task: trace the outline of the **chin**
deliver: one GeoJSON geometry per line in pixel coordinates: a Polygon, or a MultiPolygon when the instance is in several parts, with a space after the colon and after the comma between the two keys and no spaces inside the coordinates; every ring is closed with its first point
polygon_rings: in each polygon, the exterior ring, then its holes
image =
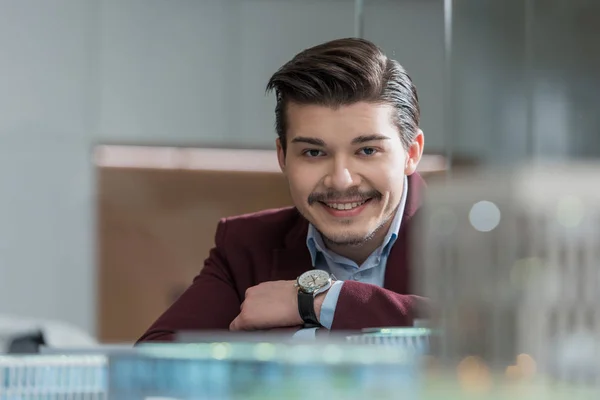
{"type": "Polygon", "coordinates": [[[374,232],[370,233],[360,232],[326,232],[320,231],[326,241],[330,242],[337,245],[350,246],[359,246],[369,241],[374,236],[374,232]]]}

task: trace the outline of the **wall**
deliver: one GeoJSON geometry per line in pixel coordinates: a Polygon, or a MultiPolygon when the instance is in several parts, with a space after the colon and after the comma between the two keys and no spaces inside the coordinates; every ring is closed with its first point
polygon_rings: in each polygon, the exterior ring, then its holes
{"type": "MultiPolygon", "coordinates": [[[[156,0],[105,0],[102,7],[101,62],[102,81],[100,109],[101,139],[112,143],[185,144],[206,144],[269,148],[274,148],[274,96],[265,96],[265,87],[270,75],[302,49],[336,38],[354,36],[354,0],[303,1],[281,0],[214,0],[169,2],[156,0]]],[[[423,105],[423,127],[428,135],[428,143],[437,148],[442,142],[442,112],[441,100],[443,52],[443,14],[441,0],[366,1],[365,18],[365,37],[376,42],[408,68],[418,87],[423,105]]]]}
{"type": "Polygon", "coordinates": [[[92,2],[61,0],[51,1],[17,1],[1,0],[0,5],[0,178],[1,186],[0,209],[0,313],[63,319],[90,330],[94,327],[93,241],[92,237],[93,177],[90,159],[90,150],[95,128],[92,114],[95,82],[91,41],[95,27],[95,17],[92,2]]]}
{"type": "Polygon", "coordinates": [[[452,51],[450,67],[450,93],[447,126],[448,140],[456,152],[477,155],[487,164],[512,165],[531,157],[538,159],[567,159],[600,156],[600,119],[596,110],[600,100],[599,92],[593,89],[599,85],[600,51],[597,44],[600,39],[600,3],[592,0],[503,0],[463,0],[454,2],[452,51]]]}

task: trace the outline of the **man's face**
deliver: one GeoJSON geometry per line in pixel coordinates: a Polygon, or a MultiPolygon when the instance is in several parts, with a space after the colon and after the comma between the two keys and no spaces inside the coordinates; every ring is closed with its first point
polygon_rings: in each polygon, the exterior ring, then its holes
{"type": "Polygon", "coordinates": [[[419,132],[417,143],[407,151],[402,145],[397,127],[392,122],[392,106],[361,102],[335,109],[324,106],[288,104],[287,113],[288,128],[287,133],[287,153],[283,154],[281,143],[277,142],[279,163],[288,179],[292,198],[299,211],[321,232],[325,239],[336,245],[359,245],[369,240],[388,226],[401,200],[405,175],[413,174],[421,155],[423,139],[419,132]]]}

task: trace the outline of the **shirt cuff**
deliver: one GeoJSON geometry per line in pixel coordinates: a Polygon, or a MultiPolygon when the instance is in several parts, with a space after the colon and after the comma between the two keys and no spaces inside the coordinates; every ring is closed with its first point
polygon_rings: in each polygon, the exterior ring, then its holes
{"type": "Polygon", "coordinates": [[[344,282],[342,281],[335,281],[327,292],[322,304],[319,319],[322,326],[330,330],[332,326],[338,299],[344,282]]]}

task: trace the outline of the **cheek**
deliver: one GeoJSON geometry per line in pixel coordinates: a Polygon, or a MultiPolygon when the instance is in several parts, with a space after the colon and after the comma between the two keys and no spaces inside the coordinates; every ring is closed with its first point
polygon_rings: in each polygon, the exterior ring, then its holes
{"type": "Polygon", "coordinates": [[[397,191],[399,186],[401,186],[404,178],[403,174],[391,169],[379,169],[368,175],[363,175],[363,176],[373,188],[381,193],[381,194],[395,196],[395,191],[397,191]]]}
{"type": "Polygon", "coordinates": [[[319,180],[315,178],[314,174],[312,174],[306,169],[300,168],[296,169],[287,170],[287,178],[291,194],[294,200],[306,200],[309,195],[314,191],[317,186],[319,180]]]}
{"type": "Polygon", "coordinates": [[[393,188],[403,183],[406,158],[404,154],[396,152],[385,153],[385,156],[380,158],[377,162],[371,162],[360,164],[361,175],[374,185],[378,185],[376,188],[388,192],[393,188]]]}

